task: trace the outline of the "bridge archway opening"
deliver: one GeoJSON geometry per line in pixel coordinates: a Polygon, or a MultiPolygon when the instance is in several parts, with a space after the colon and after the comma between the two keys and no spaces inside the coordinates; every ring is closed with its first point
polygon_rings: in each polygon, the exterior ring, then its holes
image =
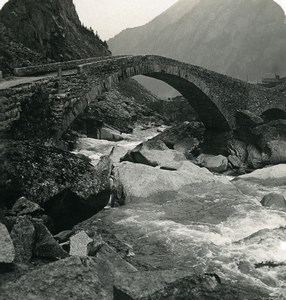
{"type": "Polygon", "coordinates": [[[173,75],[162,72],[156,72],[152,73],[147,73],[142,75],[163,81],[172,87],[180,93],[187,100],[198,115],[200,119],[204,124],[207,129],[212,129],[223,131],[229,131],[231,128],[226,116],[223,114],[221,110],[207,94],[201,89],[193,83],[183,78],[173,75]]]}
{"type": "Polygon", "coordinates": [[[272,121],[280,119],[286,119],[286,111],[282,110],[283,109],[273,108],[275,109],[271,109],[264,111],[261,115],[261,117],[266,121],[272,121]]]}
{"type": "Polygon", "coordinates": [[[152,93],[158,100],[153,103],[151,102],[148,106],[153,110],[162,115],[169,121],[173,122],[182,121],[182,122],[187,121],[201,121],[197,113],[190,103],[179,91],[175,89],[167,83],[161,80],[146,76],[142,75],[138,75],[131,78],[134,79],[146,89],[152,93]]]}
{"type": "Polygon", "coordinates": [[[137,75],[131,78],[135,79],[138,82],[144,87],[149,90],[155,95],[161,99],[173,98],[178,96],[182,96],[178,91],[165,82],[164,81],[142,75],[137,75]]]}

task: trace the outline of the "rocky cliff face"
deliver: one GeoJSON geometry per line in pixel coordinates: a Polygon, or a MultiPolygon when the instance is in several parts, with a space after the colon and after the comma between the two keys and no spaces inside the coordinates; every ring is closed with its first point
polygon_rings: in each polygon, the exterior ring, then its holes
{"type": "Polygon", "coordinates": [[[18,57],[18,61],[21,60],[17,65],[28,65],[29,62],[34,63],[38,60],[32,58],[31,53],[36,52],[36,57],[44,57],[58,61],[67,60],[97,56],[103,56],[111,54],[105,42],[101,41],[99,37],[92,31],[84,27],[81,23],[77,14],[72,0],[42,0],[38,1],[32,0],[11,0],[4,5],[0,13],[0,24],[6,36],[6,41],[1,34],[1,40],[0,55],[6,57],[12,56],[12,60],[15,60],[14,55],[18,57]],[[18,51],[13,55],[13,49],[7,47],[11,42],[15,44],[18,51]],[[25,55],[20,54],[24,52],[25,55]],[[26,56],[29,56],[27,60],[26,56]]]}
{"type": "Polygon", "coordinates": [[[0,21],[0,69],[5,75],[9,75],[15,67],[21,67],[50,62],[49,59],[24,46],[24,45],[16,41],[13,37],[13,35],[9,29],[0,21]]]}
{"type": "Polygon", "coordinates": [[[126,30],[107,42],[114,54],[124,53],[133,54],[156,54],[166,56],[193,64],[199,65],[212,70],[245,80],[254,80],[259,79],[267,72],[283,73],[286,63],[286,27],[284,23],[285,17],[283,10],[274,1],[254,0],[241,0],[237,1],[229,0],[180,0],[167,11],[144,26],[126,30]]]}

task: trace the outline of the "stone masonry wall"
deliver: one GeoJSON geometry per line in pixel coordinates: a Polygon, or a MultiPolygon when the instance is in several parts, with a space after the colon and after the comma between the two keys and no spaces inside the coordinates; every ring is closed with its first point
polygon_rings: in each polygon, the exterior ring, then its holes
{"type": "MultiPolygon", "coordinates": [[[[47,100],[50,108],[46,122],[49,132],[41,132],[41,136],[51,138],[51,132],[56,139],[65,131],[79,114],[93,101],[104,92],[109,90],[120,81],[138,74],[144,74],[148,76],[162,78],[166,75],[172,75],[178,84],[188,81],[204,92],[221,112],[232,127],[234,127],[235,113],[238,109],[251,109],[255,113],[263,112],[265,108],[274,107],[286,110],[285,96],[281,93],[274,94],[272,91],[231,78],[202,68],[155,56],[134,56],[117,58],[85,64],[78,66],[78,74],[63,76],[60,81],[58,77],[53,77],[5,90],[0,90],[0,133],[7,136],[15,124],[21,129],[21,111],[23,107],[23,103],[27,103],[38,90],[44,91],[48,96],[47,100]]],[[[21,130],[25,131],[26,123],[21,130]]]]}

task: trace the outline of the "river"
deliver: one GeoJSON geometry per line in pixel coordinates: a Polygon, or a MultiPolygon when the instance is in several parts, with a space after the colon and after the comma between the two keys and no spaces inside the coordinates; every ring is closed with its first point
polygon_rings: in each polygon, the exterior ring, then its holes
{"type": "MultiPolygon", "coordinates": [[[[256,184],[251,192],[244,194],[231,183],[232,177],[221,175],[214,175],[213,182],[195,185],[184,190],[185,197],[178,198],[176,195],[168,200],[169,194],[156,198],[140,199],[129,204],[125,207],[104,210],[100,215],[100,220],[98,224],[116,235],[117,239],[130,246],[130,262],[148,270],[190,269],[194,271],[218,274],[221,278],[226,278],[237,285],[237,289],[257,287],[262,290],[267,290],[272,299],[286,299],[286,212],[264,208],[259,203],[263,195],[273,191],[281,193],[286,197],[286,186],[270,187],[256,184]]],[[[145,130],[138,128],[133,135],[125,135],[123,141],[113,142],[88,138],[81,138],[76,153],[87,155],[95,166],[101,154],[107,155],[115,147],[114,159],[118,161],[128,150],[132,149],[141,142],[157,134],[157,128],[145,130]]]]}

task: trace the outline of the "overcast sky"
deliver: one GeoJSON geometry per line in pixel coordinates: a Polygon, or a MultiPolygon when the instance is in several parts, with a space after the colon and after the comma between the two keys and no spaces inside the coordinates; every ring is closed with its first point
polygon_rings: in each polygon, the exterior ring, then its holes
{"type": "MultiPolygon", "coordinates": [[[[80,18],[85,25],[92,28],[97,31],[100,36],[103,40],[107,40],[126,28],[138,26],[145,24],[150,21],[177,1],[178,0],[73,0],[76,6],[80,18]]],[[[278,3],[286,10],[286,0],[274,0],[278,3]]],[[[0,8],[8,1],[6,0],[0,0],[0,8]]]]}

